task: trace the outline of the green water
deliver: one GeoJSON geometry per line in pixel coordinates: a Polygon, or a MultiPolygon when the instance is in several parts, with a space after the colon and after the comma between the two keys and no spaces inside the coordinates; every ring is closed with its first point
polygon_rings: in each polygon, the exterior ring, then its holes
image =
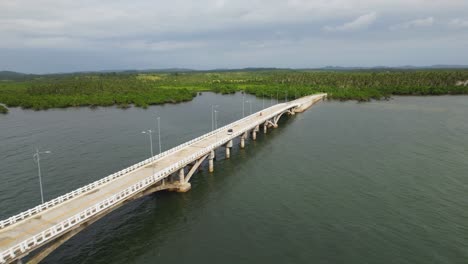
{"type": "MultiPolygon", "coordinates": [[[[245,150],[234,148],[231,159],[226,160],[220,148],[213,175],[207,172],[206,167],[192,178],[192,189],[185,194],[160,192],[128,204],[104,218],[70,240],[47,258],[44,263],[446,263],[468,263],[468,97],[458,96],[437,97],[398,97],[390,101],[359,104],[354,102],[324,102],[302,114],[282,119],[279,128],[260,135],[256,142],[249,141],[245,150]]],[[[10,114],[0,117],[0,217],[4,218],[37,204],[40,199],[35,166],[31,159],[33,146],[54,152],[43,158],[44,189],[47,200],[148,157],[149,152],[148,139],[140,134],[142,130],[155,127],[155,115],[161,116],[163,150],[209,131],[211,125],[210,112],[211,104],[218,104],[220,126],[242,116],[241,94],[225,96],[204,93],[192,102],[139,109],[120,110],[114,108],[53,110],[37,112],[12,109],[10,114]]],[[[246,100],[254,100],[253,111],[261,109],[264,102],[248,96],[246,100]]]]}

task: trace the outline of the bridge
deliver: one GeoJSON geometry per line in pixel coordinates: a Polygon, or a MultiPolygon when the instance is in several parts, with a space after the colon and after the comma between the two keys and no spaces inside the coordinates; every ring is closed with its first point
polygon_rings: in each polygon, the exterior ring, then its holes
{"type": "Polygon", "coordinates": [[[285,103],[280,103],[252,114],[232,123],[201,136],[87,185],[4,220],[0,222],[0,264],[9,263],[22,263],[22,259],[28,256],[28,263],[38,263],[62,244],[88,226],[124,204],[128,202],[158,191],[165,190],[185,192],[191,188],[190,180],[204,161],[208,159],[208,168],[210,172],[214,171],[215,150],[221,147],[225,147],[225,157],[229,158],[234,139],[240,136],[240,147],[244,149],[246,139],[250,138],[255,141],[258,132],[267,133],[268,129],[278,127],[278,121],[284,114],[291,115],[304,111],[316,103],[324,99],[327,94],[316,94],[285,103]]]}

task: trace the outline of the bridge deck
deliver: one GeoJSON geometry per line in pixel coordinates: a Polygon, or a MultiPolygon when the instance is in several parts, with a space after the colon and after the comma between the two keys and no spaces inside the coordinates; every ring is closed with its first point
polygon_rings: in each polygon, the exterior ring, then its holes
{"type": "Polygon", "coordinates": [[[6,227],[0,230],[0,253],[5,252],[12,247],[73,216],[117,193],[141,181],[157,172],[169,167],[187,157],[197,153],[217,142],[227,142],[235,136],[227,134],[227,129],[232,128],[235,132],[251,130],[251,124],[260,121],[265,122],[268,115],[276,113],[285,109],[295,101],[288,103],[282,103],[262,110],[262,116],[256,113],[249,118],[241,122],[228,127],[208,137],[160,158],[154,162],[143,167],[139,168],[89,191],[73,198],[6,227]]]}

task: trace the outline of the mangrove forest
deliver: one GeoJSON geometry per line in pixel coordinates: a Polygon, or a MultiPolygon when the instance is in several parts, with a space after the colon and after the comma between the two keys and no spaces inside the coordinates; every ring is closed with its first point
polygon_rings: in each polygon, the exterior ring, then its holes
{"type": "Polygon", "coordinates": [[[363,101],[387,99],[394,95],[455,95],[468,94],[468,70],[461,69],[451,70],[386,70],[335,71],[289,70],[254,70],[222,71],[152,72],[86,73],[43,75],[16,75],[12,78],[0,75],[0,113],[7,113],[8,109],[3,106],[39,110],[51,108],[60,108],[86,106],[93,107],[115,105],[122,108],[126,108],[132,105],[145,108],[153,104],[173,103],[191,100],[199,91],[212,91],[218,93],[231,93],[242,91],[261,97],[285,99],[290,99],[321,92],[328,93],[331,100],[352,100],[363,101]]]}

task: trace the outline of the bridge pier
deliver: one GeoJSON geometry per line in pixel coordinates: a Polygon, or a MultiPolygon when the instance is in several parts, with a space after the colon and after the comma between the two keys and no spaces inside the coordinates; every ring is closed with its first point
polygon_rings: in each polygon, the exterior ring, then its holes
{"type": "Polygon", "coordinates": [[[269,127],[275,127],[275,123],[273,121],[275,120],[273,119],[269,120],[267,120],[264,125],[265,126],[268,128],[269,127]]]}
{"type": "Polygon", "coordinates": [[[230,148],[228,147],[226,147],[226,159],[229,159],[230,157],[230,148]]]}
{"type": "Polygon", "coordinates": [[[180,183],[184,183],[186,181],[184,180],[185,174],[185,169],[183,168],[182,167],[179,171],[179,181],[180,183]]]}
{"type": "MultiPolygon", "coordinates": [[[[199,167],[204,160],[212,154],[210,154],[202,157],[197,160],[190,169],[187,174],[186,176],[184,168],[180,169],[179,172],[179,181],[178,188],[174,190],[178,192],[186,192],[190,190],[191,189],[191,185],[189,181],[194,174],[199,168],[199,167]]],[[[210,163],[213,164],[213,159],[210,159],[210,163]]]]}
{"type": "Polygon", "coordinates": [[[191,185],[188,181],[193,173],[196,169],[197,168],[194,169],[195,166],[193,166],[190,171],[186,178],[185,175],[185,167],[180,168],[177,176],[175,174],[174,177],[179,177],[178,178],[178,180],[174,179],[164,188],[164,187],[164,183],[152,189],[150,189],[142,194],[144,195],[160,190],[158,187],[163,187],[162,189],[166,189],[170,191],[181,192],[181,193],[189,191],[191,189],[191,185]]]}
{"type": "Polygon", "coordinates": [[[226,145],[226,159],[229,159],[230,157],[230,148],[234,147],[233,146],[233,143],[231,139],[226,145]]]}
{"type": "Polygon", "coordinates": [[[257,136],[257,132],[260,131],[260,128],[258,124],[253,130],[252,133],[252,139],[255,140],[256,140],[257,136]]]}
{"type": "Polygon", "coordinates": [[[176,191],[176,192],[183,193],[184,193],[190,190],[191,188],[191,184],[189,182],[185,182],[185,183],[179,185],[179,186],[176,191]]]}
{"type": "Polygon", "coordinates": [[[245,140],[248,136],[248,132],[245,132],[241,137],[240,146],[243,150],[245,147],[245,140]]]}
{"type": "Polygon", "coordinates": [[[263,133],[266,134],[267,132],[267,128],[268,130],[266,123],[263,127],[263,133]]]}
{"type": "Polygon", "coordinates": [[[209,158],[209,172],[211,172],[209,173],[214,172],[214,163],[215,153],[213,149],[210,153],[209,158]]]}

